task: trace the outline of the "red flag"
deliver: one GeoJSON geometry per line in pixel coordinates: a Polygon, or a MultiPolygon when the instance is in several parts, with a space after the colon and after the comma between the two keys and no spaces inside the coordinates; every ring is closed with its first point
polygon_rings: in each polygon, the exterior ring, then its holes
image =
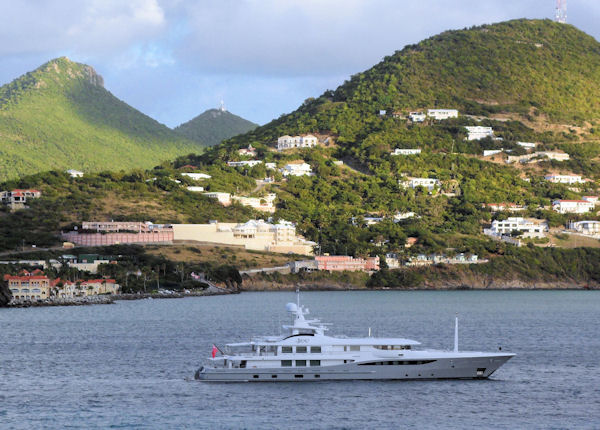
{"type": "Polygon", "coordinates": [[[215,358],[216,354],[218,350],[218,349],[213,343],[212,352],[212,358],[215,358]]]}

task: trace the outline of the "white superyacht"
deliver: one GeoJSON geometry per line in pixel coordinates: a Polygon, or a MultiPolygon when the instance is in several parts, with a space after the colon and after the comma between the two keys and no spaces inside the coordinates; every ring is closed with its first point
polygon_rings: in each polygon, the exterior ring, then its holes
{"type": "Polygon", "coordinates": [[[498,368],[515,355],[509,352],[458,352],[458,320],[456,320],[454,351],[439,351],[413,348],[421,343],[410,339],[369,337],[361,338],[332,337],[324,334],[327,327],[317,319],[306,319],[309,310],[297,303],[287,303],[286,310],[292,315],[293,321],[291,325],[283,325],[286,335],[259,337],[249,342],[227,344],[224,353],[214,345],[210,362],[196,371],[195,378],[202,381],[232,382],[287,381],[347,380],[403,380],[426,379],[485,379],[492,375],[498,368]]]}

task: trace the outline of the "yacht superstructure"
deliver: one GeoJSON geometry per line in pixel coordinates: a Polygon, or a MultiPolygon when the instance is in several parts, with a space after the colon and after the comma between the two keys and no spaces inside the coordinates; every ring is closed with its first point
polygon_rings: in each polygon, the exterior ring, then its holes
{"type": "Polygon", "coordinates": [[[458,319],[455,330],[455,343],[453,351],[443,351],[415,349],[420,343],[413,340],[401,338],[379,338],[375,337],[355,338],[332,337],[325,334],[327,327],[317,319],[306,319],[309,310],[297,303],[288,303],[285,308],[292,316],[293,324],[283,326],[287,334],[254,338],[249,342],[227,344],[223,352],[215,346],[207,364],[198,369],[194,377],[201,381],[238,382],[263,381],[285,381],[407,379],[444,379],[451,378],[480,379],[487,378],[515,354],[510,353],[466,352],[458,352],[458,319]]]}

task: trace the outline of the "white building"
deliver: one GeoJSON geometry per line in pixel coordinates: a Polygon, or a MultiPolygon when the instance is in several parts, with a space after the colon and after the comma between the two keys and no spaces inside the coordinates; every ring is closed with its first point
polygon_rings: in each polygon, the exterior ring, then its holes
{"type": "Polygon", "coordinates": [[[514,231],[518,231],[523,232],[523,237],[526,238],[534,237],[538,238],[543,237],[548,230],[548,225],[545,220],[533,219],[531,218],[527,219],[520,217],[510,217],[507,219],[502,221],[498,220],[493,221],[490,229],[485,229],[484,233],[488,235],[499,237],[503,235],[509,234],[514,231]]]}
{"type": "Polygon", "coordinates": [[[249,156],[253,157],[256,156],[256,149],[251,146],[253,145],[249,144],[247,148],[242,148],[238,150],[238,154],[244,156],[249,156]]]}
{"type": "Polygon", "coordinates": [[[458,116],[458,110],[454,109],[429,109],[427,113],[428,116],[436,120],[443,120],[451,118],[457,118],[458,116]]]}
{"type": "Polygon", "coordinates": [[[193,192],[202,192],[204,191],[204,187],[198,186],[190,186],[186,187],[188,191],[193,192]]]}
{"type": "Polygon", "coordinates": [[[231,161],[227,162],[227,165],[231,167],[243,167],[247,166],[248,167],[253,167],[256,165],[263,163],[263,161],[261,160],[244,160],[242,161],[231,161]]]}
{"type": "Polygon", "coordinates": [[[301,160],[297,162],[291,162],[285,165],[281,170],[283,176],[300,176],[309,175],[307,176],[313,175],[312,170],[310,165],[301,160]]]}
{"type": "Polygon", "coordinates": [[[433,178],[410,178],[406,181],[399,181],[400,185],[405,188],[410,188],[414,189],[418,187],[424,187],[430,191],[437,187],[441,186],[441,182],[437,179],[433,178]]]}
{"type": "Polygon", "coordinates": [[[484,150],[483,152],[483,156],[486,157],[494,155],[500,153],[501,153],[505,150],[502,148],[500,149],[488,150],[484,150]]]}
{"type": "Polygon", "coordinates": [[[66,171],[72,178],[76,178],[83,177],[84,173],[80,171],[71,169],[70,169],[66,171]]]}
{"type": "Polygon", "coordinates": [[[578,214],[590,212],[594,209],[594,203],[583,200],[555,200],[552,206],[554,211],[562,214],[571,213],[576,213],[578,214]]]}
{"type": "Polygon", "coordinates": [[[545,180],[555,183],[570,184],[582,183],[584,182],[581,175],[563,175],[553,174],[551,175],[547,175],[545,176],[545,180]]]}
{"type": "Polygon", "coordinates": [[[494,138],[492,137],[494,136],[492,127],[474,126],[465,126],[468,133],[467,140],[471,141],[474,140],[479,140],[488,137],[494,138]]]}
{"type": "Polygon", "coordinates": [[[599,197],[597,196],[583,196],[582,199],[583,200],[593,203],[595,205],[597,205],[599,201],[599,197]]]}
{"type": "Polygon", "coordinates": [[[397,212],[393,217],[393,221],[396,223],[406,219],[408,219],[416,216],[417,215],[413,212],[406,212],[400,213],[402,212],[397,212]]]}
{"type": "Polygon", "coordinates": [[[583,234],[589,235],[593,235],[595,236],[600,235],[600,221],[594,221],[584,220],[586,221],[570,222],[568,228],[576,231],[583,234]]]}
{"type": "Polygon", "coordinates": [[[268,162],[264,164],[267,169],[271,169],[275,170],[277,167],[276,163],[272,162],[268,162]]]}
{"type": "Polygon", "coordinates": [[[314,135],[308,134],[309,135],[291,136],[287,135],[279,137],[277,143],[277,150],[280,151],[295,148],[310,148],[316,146],[318,143],[318,139],[314,135]]]}
{"type": "Polygon", "coordinates": [[[416,155],[421,153],[421,149],[417,148],[405,149],[397,148],[390,154],[393,155],[416,155]]]}
{"type": "Polygon", "coordinates": [[[222,192],[206,192],[208,193],[203,193],[203,195],[210,198],[215,199],[220,203],[225,206],[229,206],[231,203],[231,194],[222,192]]]}
{"type": "Polygon", "coordinates": [[[182,176],[185,176],[190,178],[194,180],[210,179],[211,177],[212,176],[204,173],[181,173],[182,176]]]}
{"type": "Polygon", "coordinates": [[[516,144],[528,150],[531,149],[535,149],[535,148],[537,145],[537,143],[527,142],[523,142],[517,141],[516,144]]]}
{"type": "Polygon", "coordinates": [[[569,154],[562,152],[554,152],[542,151],[540,152],[536,152],[535,154],[539,156],[545,157],[551,160],[562,161],[566,161],[570,159],[570,158],[569,154]]]}
{"type": "Polygon", "coordinates": [[[274,205],[274,201],[276,198],[276,194],[272,193],[262,197],[252,197],[232,196],[231,200],[239,203],[245,206],[248,206],[260,211],[264,212],[273,213],[276,209],[274,205]]]}
{"type": "Polygon", "coordinates": [[[410,112],[408,118],[413,122],[424,122],[426,119],[427,118],[425,113],[421,112],[410,112]]]}

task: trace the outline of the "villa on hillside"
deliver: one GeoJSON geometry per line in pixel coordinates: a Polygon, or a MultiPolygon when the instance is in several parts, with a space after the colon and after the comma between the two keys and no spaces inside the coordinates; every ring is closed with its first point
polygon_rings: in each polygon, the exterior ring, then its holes
{"type": "Polygon", "coordinates": [[[600,236],[600,221],[596,221],[584,220],[585,221],[571,222],[568,225],[568,229],[573,230],[582,234],[587,235],[596,236],[600,236]]]}
{"type": "Polygon", "coordinates": [[[251,146],[253,145],[249,144],[247,148],[242,148],[238,150],[238,154],[244,156],[248,156],[252,157],[256,156],[256,149],[251,146]]]}
{"type": "Polygon", "coordinates": [[[421,153],[421,149],[417,148],[405,149],[400,148],[396,148],[392,153],[391,151],[391,155],[395,156],[400,155],[417,155],[421,153]]]}
{"type": "Polygon", "coordinates": [[[227,165],[231,167],[253,167],[259,164],[263,163],[263,161],[261,160],[243,160],[241,161],[229,161],[228,160],[227,165]]]}
{"type": "Polygon", "coordinates": [[[547,221],[533,218],[510,217],[505,220],[497,220],[493,221],[490,229],[484,229],[484,234],[491,236],[500,237],[504,235],[510,235],[513,231],[522,232],[522,237],[527,238],[542,238],[549,229],[547,221]]]}
{"type": "Polygon", "coordinates": [[[182,176],[185,176],[190,178],[193,180],[211,179],[211,175],[210,175],[203,173],[181,173],[182,176]]]}
{"type": "Polygon", "coordinates": [[[516,212],[525,210],[526,208],[525,206],[514,204],[516,203],[483,203],[481,208],[489,208],[493,212],[505,211],[516,212]]]}
{"type": "Polygon", "coordinates": [[[545,180],[553,183],[570,184],[583,183],[584,181],[580,175],[566,175],[553,174],[545,176],[545,180]]]}
{"type": "Polygon", "coordinates": [[[431,191],[436,187],[440,187],[441,183],[438,179],[432,178],[410,178],[405,181],[399,180],[399,185],[405,188],[410,188],[414,189],[419,187],[423,187],[431,191]]]}
{"type": "Polygon", "coordinates": [[[516,144],[527,150],[534,149],[537,145],[537,143],[529,142],[523,142],[517,141],[516,144]]]}
{"type": "Polygon", "coordinates": [[[274,205],[274,202],[277,197],[275,193],[270,193],[263,197],[252,197],[232,196],[231,200],[239,203],[244,206],[248,206],[260,211],[270,213],[274,213],[276,209],[274,205]]]}
{"type": "Polygon", "coordinates": [[[423,122],[425,121],[427,117],[425,113],[421,112],[410,112],[408,118],[413,122],[423,122]]]}
{"type": "Polygon", "coordinates": [[[451,118],[457,118],[458,116],[458,110],[454,109],[429,109],[427,113],[427,116],[432,118],[436,120],[445,120],[451,118]]]}
{"type": "Polygon", "coordinates": [[[566,161],[570,159],[569,154],[561,152],[538,151],[538,152],[531,153],[522,155],[508,156],[506,163],[510,164],[515,162],[524,163],[530,163],[542,161],[546,159],[558,161],[566,161]]]}
{"type": "Polygon", "coordinates": [[[84,172],[72,169],[70,169],[65,172],[68,174],[73,178],[78,178],[83,177],[84,173],[84,172]]]}
{"type": "Polygon", "coordinates": [[[39,198],[42,192],[34,189],[15,189],[10,191],[0,191],[0,201],[8,206],[12,209],[17,209],[24,208],[28,199],[39,198]]]}
{"type": "Polygon", "coordinates": [[[280,169],[281,173],[285,176],[302,176],[306,175],[309,176],[313,175],[313,173],[310,165],[306,163],[302,160],[298,160],[296,161],[290,162],[280,169]]]}
{"type": "Polygon", "coordinates": [[[584,200],[554,200],[552,206],[553,210],[557,212],[562,214],[571,213],[581,214],[589,212],[593,210],[595,205],[591,202],[584,200]]]}
{"type": "Polygon", "coordinates": [[[277,143],[277,150],[280,151],[296,148],[311,148],[317,146],[319,140],[314,135],[309,134],[305,135],[293,136],[286,135],[279,137],[277,143]]]}
{"type": "Polygon", "coordinates": [[[218,202],[224,206],[229,206],[231,203],[231,195],[230,193],[218,192],[207,192],[203,193],[203,195],[209,198],[217,200],[218,202]]]}
{"type": "Polygon", "coordinates": [[[492,127],[474,126],[465,126],[468,133],[466,140],[470,141],[475,140],[480,140],[487,137],[493,138],[494,135],[492,127]]]}
{"type": "Polygon", "coordinates": [[[76,230],[60,234],[63,240],[80,245],[87,246],[103,246],[128,243],[171,243],[173,240],[173,227],[169,224],[154,224],[150,222],[87,222],[83,221],[81,230],[74,228],[76,230]]]}

